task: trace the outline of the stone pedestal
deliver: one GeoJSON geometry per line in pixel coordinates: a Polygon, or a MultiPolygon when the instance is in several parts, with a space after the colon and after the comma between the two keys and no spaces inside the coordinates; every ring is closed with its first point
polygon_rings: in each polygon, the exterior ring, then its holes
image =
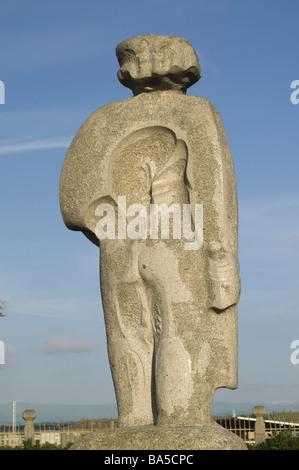
{"type": "Polygon", "coordinates": [[[75,442],[70,450],[143,450],[147,451],[162,450],[241,450],[247,450],[247,445],[237,436],[216,423],[211,425],[192,427],[185,426],[179,427],[147,426],[142,426],[134,428],[118,428],[114,430],[103,431],[99,431],[89,434],[75,442]]]}

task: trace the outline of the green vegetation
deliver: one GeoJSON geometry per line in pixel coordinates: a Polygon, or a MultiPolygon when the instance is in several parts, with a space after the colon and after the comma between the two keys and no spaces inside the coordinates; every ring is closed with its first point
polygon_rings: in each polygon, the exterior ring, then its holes
{"type": "Polygon", "coordinates": [[[62,446],[54,444],[51,444],[47,442],[41,446],[39,441],[37,441],[33,444],[31,440],[24,441],[24,442],[22,446],[9,447],[11,446],[0,446],[0,450],[52,450],[68,450],[72,444],[73,443],[69,443],[63,448],[62,446]]]}
{"type": "Polygon", "coordinates": [[[256,446],[248,445],[249,450],[299,450],[299,439],[294,436],[292,430],[288,430],[284,431],[278,432],[273,432],[272,437],[267,438],[264,442],[257,444],[256,446]]]}

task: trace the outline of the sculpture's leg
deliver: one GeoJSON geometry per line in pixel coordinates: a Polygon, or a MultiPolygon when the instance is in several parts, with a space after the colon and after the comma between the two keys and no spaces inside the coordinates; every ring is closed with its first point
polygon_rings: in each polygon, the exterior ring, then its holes
{"type": "Polygon", "coordinates": [[[114,383],[118,407],[120,426],[131,426],[144,425],[153,423],[153,409],[155,405],[152,398],[153,378],[153,353],[154,341],[148,301],[142,280],[138,271],[137,258],[135,249],[136,243],[129,240],[103,240],[100,245],[100,266],[102,298],[105,315],[109,359],[114,383]]]}
{"type": "Polygon", "coordinates": [[[200,289],[186,283],[183,275],[184,270],[189,272],[189,277],[198,278],[198,266],[188,258],[190,254],[179,248],[181,242],[168,243],[160,242],[148,243],[139,256],[139,269],[145,283],[152,287],[152,313],[155,320],[155,352],[156,374],[156,398],[158,410],[157,422],[162,425],[191,426],[212,422],[211,409],[214,393],[213,377],[209,376],[207,360],[209,356],[209,345],[204,339],[205,335],[204,326],[206,320],[204,311],[200,311],[200,289]]]}

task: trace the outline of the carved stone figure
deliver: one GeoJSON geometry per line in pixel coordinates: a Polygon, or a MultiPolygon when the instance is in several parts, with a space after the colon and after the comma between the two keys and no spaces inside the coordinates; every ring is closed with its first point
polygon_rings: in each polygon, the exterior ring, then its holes
{"type": "Polygon", "coordinates": [[[80,231],[100,249],[100,282],[107,336],[108,353],[117,399],[120,430],[156,425],[150,429],[189,427],[216,429],[211,410],[215,390],[220,387],[237,388],[237,307],[240,291],[238,259],[238,216],[236,184],[231,154],[222,122],[216,110],[206,99],[186,94],[186,90],[202,76],[196,53],[186,39],[163,36],[147,35],[133,37],[117,45],[116,52],[120,67],[117,76],[123,85],[132,89],[134,97],[101,107],[93,113],[81,127],[70,146],[63,166],[60,187],[61,212],[68,229],[80,231]]]}
{"type": "Polygon", "coordinates": [[[36,417],[36,414],[35,410],[27,409],[29,410],[24,410],[22,416],[25,421],[24,434],[24,441],[26,441],[31,440],[34,444],[35,435],[35,431],[33,422],[36,417]]]}
{"type": "Polygon", "coordinates": [[[258,406],[253,407],[252,412],[256,417],[255,428],[254,433],[255,445],[265,441],[266,439],[266,428],[264,420],[264,417],[267,412],[266,408],[263,406],[258,405],[258,406]]]}

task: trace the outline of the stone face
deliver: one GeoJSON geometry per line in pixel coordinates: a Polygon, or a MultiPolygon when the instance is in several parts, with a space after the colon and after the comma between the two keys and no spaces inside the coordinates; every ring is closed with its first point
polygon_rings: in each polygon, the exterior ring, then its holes
{"type": "Polygon", "coordinates": [[[82,231],[95,245],[100,246],[100,280],[106,327],[109,359],[117,398],[120,426],[125,428],[153,425],[167,427],[213,427],[211,408],[215,390],[220,387],[235,389],[237,385],[237,307],[240,291],[238,259],[238,217],[236,185],[232,158],[222,122],[215,108],[205,99],[184,94],[185,89],[201,75],[198,58],[188,42],[182,39],[149,35],[144,37],[136,36],[120,44],[116,49],[121,67],[118,75],[123,84],[132,88],[135,97],[104,106],[95,111],[80,128],[68,151],[61,174],[60,193],[61,212],[68,229],[82,231]],[[168,238],[164,222],[170,214],[168,238]],[[157,219],[156,207],[161,210],[157,219]],[[104,238],[104,225],[107,230],[104,238]]]}

